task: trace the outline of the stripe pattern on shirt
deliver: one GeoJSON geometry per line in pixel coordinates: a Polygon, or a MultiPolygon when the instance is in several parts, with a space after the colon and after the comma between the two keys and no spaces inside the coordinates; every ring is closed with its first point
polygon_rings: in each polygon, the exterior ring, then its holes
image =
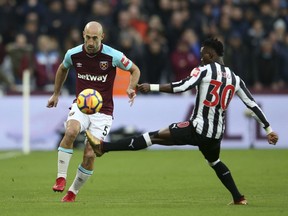
{"type": "Polygon", "coordinates": [[[265,116],[259,106],[255,102],[252,96],[242,80],[230,70],[230,68],[217,63],[212,63],[198,68],[196,69],[201,71],[195,75],[196,73],[192,71],[190,77],[180,81],[171,83],[173,91],[174,93],[186,91],[195,87],[197,91],[195,104],[191,119],[198,133],[204,136],[211,138],[218,139],[222,138],[225,128],[225,112],[228,107],[229,103],[234,95],[236,93],[247,107],[254,113],[255,117],[262,125],[265,128],[269,126],[265,116]]]}

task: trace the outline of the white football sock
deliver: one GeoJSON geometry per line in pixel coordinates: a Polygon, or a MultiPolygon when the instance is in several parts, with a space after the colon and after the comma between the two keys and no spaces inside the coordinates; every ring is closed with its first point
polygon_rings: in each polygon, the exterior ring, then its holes
{"type": "Polygon", "coordinates": [[[72,184],[69,189],[69,191],[71,191],[75,194],[77,194],[82,186],[83,186],[88,179],[93,173],[93,171],[88,170],[84,169],[80,164],[77,170],[75,178],[72,184]]]}
{"type": "Polygon", "coordinates": [[[62,177],[66,179],[67,175],[67,172],[69,164],[71,158],[73,153],[73,149],[66,149],[62,147],[59,147],[58,150],[58,169],[57,178],[62,177]]]}
{"type": "Polygon", "coordinates": [[[148,147],[152,145],[152,142],[148,132],[146,133],[144,133],[143,136],[144,140],[145,140],[148,147]]]}

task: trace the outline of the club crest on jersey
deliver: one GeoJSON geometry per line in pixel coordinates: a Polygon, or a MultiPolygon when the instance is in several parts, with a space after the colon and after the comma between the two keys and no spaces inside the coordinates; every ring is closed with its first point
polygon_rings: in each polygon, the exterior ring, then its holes
{"type": "Polygon", "coordinates": [[[121,62],[126,68],[130,62],[128,58],[124,55],[123,56],[121,60],[121,62]]]}
{"type": "Polygon", "coordinates": [[[190,76],[192,76],[197,77],[200,73],[200,69],[198,68],[194,68],[191,72],[190,76]]]}
{"type": "Polygon", "coordinates": [[[76,65],[76,67],[82,67],[82,63],[77,62],[76,65]]]}
{"type": "Polygon", "coordinates": [[[108,67],[108,61],[100,61],[99,63],[100,67],[102,70],[106,70],[108,67]]]}

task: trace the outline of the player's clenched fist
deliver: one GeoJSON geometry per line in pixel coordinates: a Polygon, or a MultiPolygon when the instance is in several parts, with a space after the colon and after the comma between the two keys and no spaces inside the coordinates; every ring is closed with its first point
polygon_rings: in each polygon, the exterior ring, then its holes
{"type": "Polygon", "coordinates": [[[144,84],[138,84],[137,86],[137,90],[143,93],[146,93],[150,91],[151,89],[150,88],[150,84],[146,83],[142,83],[144,84]]]}
{"type": "Polygon", "coordinates": [[[276,145],[276,144],[278,140],[278,135],[274,132],[272,132],[268,134],[267,137],[269,144],[276,145]]]}

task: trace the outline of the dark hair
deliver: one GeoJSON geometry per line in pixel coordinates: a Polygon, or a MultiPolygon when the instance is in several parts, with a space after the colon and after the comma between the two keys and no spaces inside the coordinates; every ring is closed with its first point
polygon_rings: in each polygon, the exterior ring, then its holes
{"type": "Polygon", "coordinates": [[[223,56],[224,54],[224,48],[222,42],[220,41],[216,38],[210,38],[206,39],[203,43],[203,46],[211,48],[218,54],[216,55],[223,56]]]}

